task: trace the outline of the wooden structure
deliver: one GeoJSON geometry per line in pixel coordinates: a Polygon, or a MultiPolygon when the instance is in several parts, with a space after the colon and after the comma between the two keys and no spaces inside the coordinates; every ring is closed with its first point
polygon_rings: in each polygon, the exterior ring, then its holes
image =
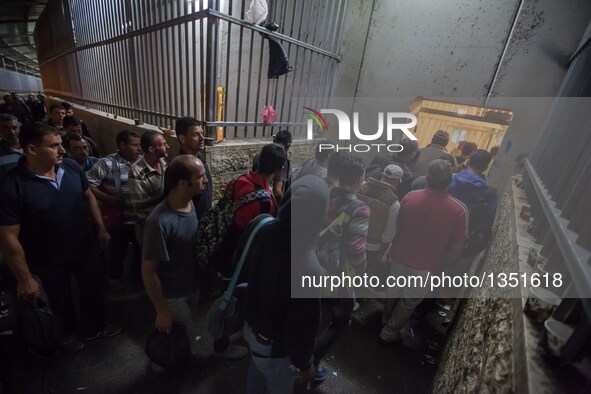
{"type": "Polygon", "coordinates": [[[433,136],[438,130],[446,130],[450,136],[450,141],[447,150],[452,153],[461,141],[470,141],[476,143],[479,149],[489,150],[495,146],[500,146],[513,115],[512,111],[508,109],[484,107],[418,97],[411,103],[411,113],[417,117],[417,125],[413,131],[418,138],[420,147],[424,147],[430,143],[433,136]]]}

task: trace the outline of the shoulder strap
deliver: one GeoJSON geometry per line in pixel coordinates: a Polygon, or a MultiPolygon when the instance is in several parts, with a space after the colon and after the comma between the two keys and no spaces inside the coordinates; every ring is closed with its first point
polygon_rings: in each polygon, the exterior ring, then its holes
{"type": "Polygon", "coordinates": [[[275,219],[271,217],[265,217],[259,221],[251,232],[249,236],[246,244],[243,250],[239,261],[228,287],[224,293],[222,300],[219,304],[219,310],[225,310],[231,297],[244,263],[246,257],[250,248],[252,242],[255,236],[260,229],[268,223],[275,219]]]}
{"type": "Polygon", "coordinates": [[[118,195],[121,191],[121,183],[120,168],[118,163],[114,156],[110,157],[112,164],[112,169],[114,177],[115,188],[118,195]]]}
{"type": "Polygon", "coordinates": [[[273,194],[271,194],[267,193],[265,189],[260,185],[258,184],[254,184],[256,192],[260,191],[264,191],[264,196],[260,198],[259,199],[260,206],[261,210],[261,213],[267,213],[271,214],[271,200],[273,200],[274,201],[276,206],[278,205],[273,194]]]}
{"type": "MultiPolygon", "coordinates": [[[[319,239],[323,238],[327,234],[329,230],[337,225],[340,225],[347,222],[351,218],[354,213],[364,202],[357,199],[355,199],[350,202],[340,214],[336,216],[334,220],[319,233],[319,239]]],[[[344,228],[343,231],[347,231],[344,228]]]]}

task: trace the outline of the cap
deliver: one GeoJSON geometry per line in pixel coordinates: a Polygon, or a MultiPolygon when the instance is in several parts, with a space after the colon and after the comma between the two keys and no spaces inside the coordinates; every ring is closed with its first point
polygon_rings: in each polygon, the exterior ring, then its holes
{"type": "Polygon", "coordinates": [[[433,182],[440,183],[449,180],[452,174],[452,169],[450,164],[445,160],[439,159],[431,161],[428,167],[428,172],[427,179],[433,182]]]}
{"type": "Polygon", "coordinates": [[[386,178],[391,179],[401,179],[403,176],[403,171],[401,167],[397,165],[393,164],[389,164],[391,165],[386,166],[383,172],[383,174],[386,178]]]}

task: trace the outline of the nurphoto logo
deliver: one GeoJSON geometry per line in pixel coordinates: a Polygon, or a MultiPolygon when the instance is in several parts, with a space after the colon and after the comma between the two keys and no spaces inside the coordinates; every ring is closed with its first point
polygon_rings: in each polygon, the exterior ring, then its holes
{"type": "MultiPolygon", "coordinates": [[[[323,133],[329,129],[328,124],[323,114],[331,114],[337,117],[338,125],[338,141],[351,141],[351,129],[357,140],[366,141],[375,141],[381,139],[385,129],[387,141],[393,141],[393,130],[401,130],[410,140],[418,140],[409,129],[415,127],[417,123],[417,118],[412,113],[396,112],[378,112],[378,130],[371,134],[366,134],[359,130],[359,112],[353,112],[353,127],[351,127],[351,121],[348,115],[343,111],[335,109],[320,109],[319,111],[308,107],[303,107],[306,114],[310,117],[307,121],[307,139],[312,140],[314,136],[314,123],[320,128],[320,132],[323,133]],[[400,123],[401,119],[411,121],[400,123]]],[[[352,144],[347,145],[339,144],[320,144],[319,150],[331,150],[363,153],[376,149],[379,153],[383,147],[389,152],[400,152],[404,148],[399,144],[371,143],[365,143],[363,144],[352,144]]]]}

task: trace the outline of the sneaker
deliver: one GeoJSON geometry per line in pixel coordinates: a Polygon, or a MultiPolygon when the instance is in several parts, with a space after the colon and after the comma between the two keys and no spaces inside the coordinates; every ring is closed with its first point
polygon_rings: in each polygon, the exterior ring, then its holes
{"type": "Polygon", "coordinates": [[[401,343],[406,346],[410,348],[415,350],[419,350],[422,345],[420,339],[417,334],[415,329],[409,326],[407,326],[399,331],[401,343]]]}
{"type": "Polygon", "coordinates": [[[325,380],[328,376],[328,369],[325,367],[324,367],[320,369],[317,368],[315,373],[313,379],[315,382],[321,382],[325,380]]]}
{"type": "Polygon", "coordinates": [[[78,337],[74,336],[69,336],[64,339],[62,347],[66,353],[70,353],[71,354],[76,353],[84,349],[84,344],[78,337]]]}
{"type": "Polygon", "coordinates": [[[121,327],[115,324],[108,324],[104,329],[100,331],[93,335],[82,337],[83,341],[91,341],[99,338],[112,337],[117,335],[121,333],[122,329],[121,327]]]}
{"type": "Polygon", "coordinates": [[[230,345],[225,351],[221,352],[214,351],[213,355],[221,359],[228,360],[237,360],[241,359],[245,357],[249,354],[249,349],[243,346],[235,345],[230,345]]]}
{"type": "Polygon", "coordinates": [[[439,343],[435,341],[429,340],[428,339],[427,344],[429,349],[436,352],[439,350],[439,343]]]}
{"type": "Polygon", "coordinates": [[[381,345],[387,346],[390,345],[395,345],[400,343],[400,338],[398,338],[394,340],[386,340],[381,337],[381,336],[382,335],[378,336],[378,343],[381,345]]]}

